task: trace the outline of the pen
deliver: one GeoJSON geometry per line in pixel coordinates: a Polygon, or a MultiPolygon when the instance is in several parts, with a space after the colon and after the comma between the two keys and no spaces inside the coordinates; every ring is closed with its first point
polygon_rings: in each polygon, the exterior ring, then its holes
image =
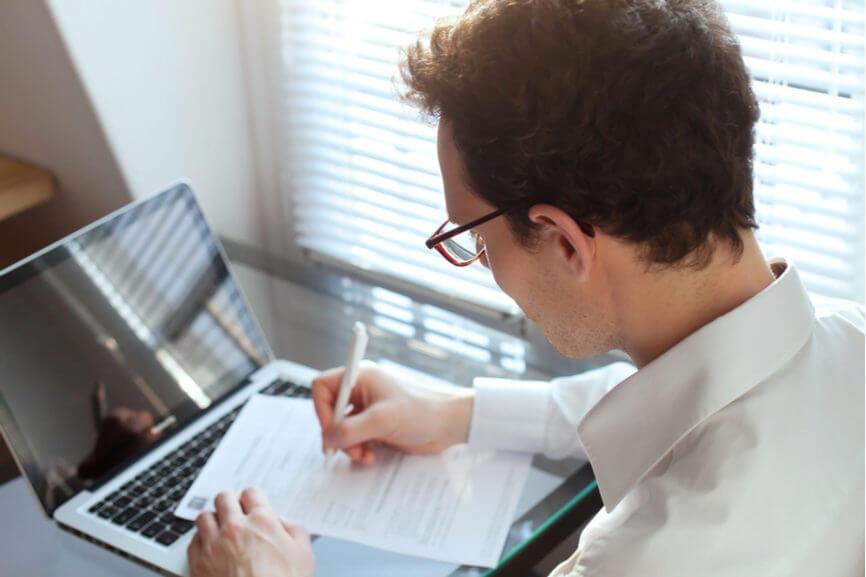
{"type": "MultiPolygon", "coordinates": [[[[338,393],[334,408],[334,417],[333,426],[339,425],[344,418],[352,389],[355,384],[362,359],[365,353],[368,340],[367,332],[364,324],[360,322],[355,322],[352,332],[352,339],[344,373],[338,393]]],[[[334,454],[333,448],[326,451],[326,462],[334,454]]]]}

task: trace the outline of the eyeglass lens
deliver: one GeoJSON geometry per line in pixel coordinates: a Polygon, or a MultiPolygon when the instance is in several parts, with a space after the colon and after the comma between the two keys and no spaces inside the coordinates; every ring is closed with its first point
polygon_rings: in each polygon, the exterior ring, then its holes
{"type": "Polygon", "coordinates": [[[470,231],[466,231],[443,242],[444,248],[453,256],[457,259],[463,261],[473,260],[484,248],[478,236],[470,231]]]}

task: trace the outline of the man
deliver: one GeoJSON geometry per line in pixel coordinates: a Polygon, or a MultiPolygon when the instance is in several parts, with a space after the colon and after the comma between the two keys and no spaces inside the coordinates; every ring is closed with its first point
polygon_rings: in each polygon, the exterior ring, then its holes
{"type": "MultiPolygon", "coordinates": [[[[410,48],[403,69],[409,99],[439,119],[438,149],[450,222],[428,242],[456,265],[479,259],[563,355],[582,358],[617,348],[628,353],[638,370],[623,364],[534,387],[518,385],[432,392],[398,380],[373,365],[364,369],[352,397],[357,412],[333,428],[333,404],[341,369],[323,373],[312,391],[327,447],[342,449],[358,463],[373,463],[375,442],[412,452],[434,452],[456,443],[589,458],[605,505],[582,533],[578,550],[553,572],[558,576],[839,576],[863,574],[864,446],[864,312],[861,306],[841,301],[811,302],[792,263],[765,260],[753,234],[752,160],[753,128],[759,114],[738,45],[718,7],[708,0],[479,0],[458,20],[437,25],[428,44],[410,48]],[[455,224],[470,228],[462,241],[455,224]]],[[[257,491],[219,497],[217,515],[203,515],[189,553],[193,575],[313,575],[308,538],[297,528],[283,526],[257,491]]]]}

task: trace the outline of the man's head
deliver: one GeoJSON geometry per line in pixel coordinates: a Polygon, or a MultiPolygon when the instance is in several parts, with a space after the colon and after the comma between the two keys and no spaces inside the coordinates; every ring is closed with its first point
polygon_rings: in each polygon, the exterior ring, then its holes
{"type": "Polygon", "coordinates": [[[630,255],[650,269],[661,267],[699,270],[711,262],[715,250],[723,249],[736,256],[742,249],[742,233],[756,227],[752,194],[752,144],[758,109],[735,37],[715,3],[703,0],[478,0],[458,19],[437,25],[428,43],[409,48],[402,72],[408,87],[407,98],[440,119],[439,151],[449,215],[463,223],[497,208],[513,208],[506,214],[478,228],[487,246],[488,263],[499,285],[510,294],[562,352],[573,355],[595,354],[617,345],[616,311],[611,300],[611,283],[630,255]],[[590,236],[577,225],[589,223],[598,234],[590,236]]]}

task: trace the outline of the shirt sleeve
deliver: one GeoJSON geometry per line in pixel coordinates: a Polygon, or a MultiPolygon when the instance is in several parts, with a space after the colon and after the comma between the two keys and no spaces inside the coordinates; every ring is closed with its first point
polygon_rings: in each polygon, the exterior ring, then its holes
{"type": "Polygon", "coordinates": [[[541,453],[551,458],[577,457],[588,459],[577,435],[577,426],[594,404],[617,384],[635,372],[633,365],[623,362],[619,362],[574,376],[555,379],[551,381],[520,381],[479,377],[474,380],[475,397],[468,441],[472,447],[541,453]]]}

